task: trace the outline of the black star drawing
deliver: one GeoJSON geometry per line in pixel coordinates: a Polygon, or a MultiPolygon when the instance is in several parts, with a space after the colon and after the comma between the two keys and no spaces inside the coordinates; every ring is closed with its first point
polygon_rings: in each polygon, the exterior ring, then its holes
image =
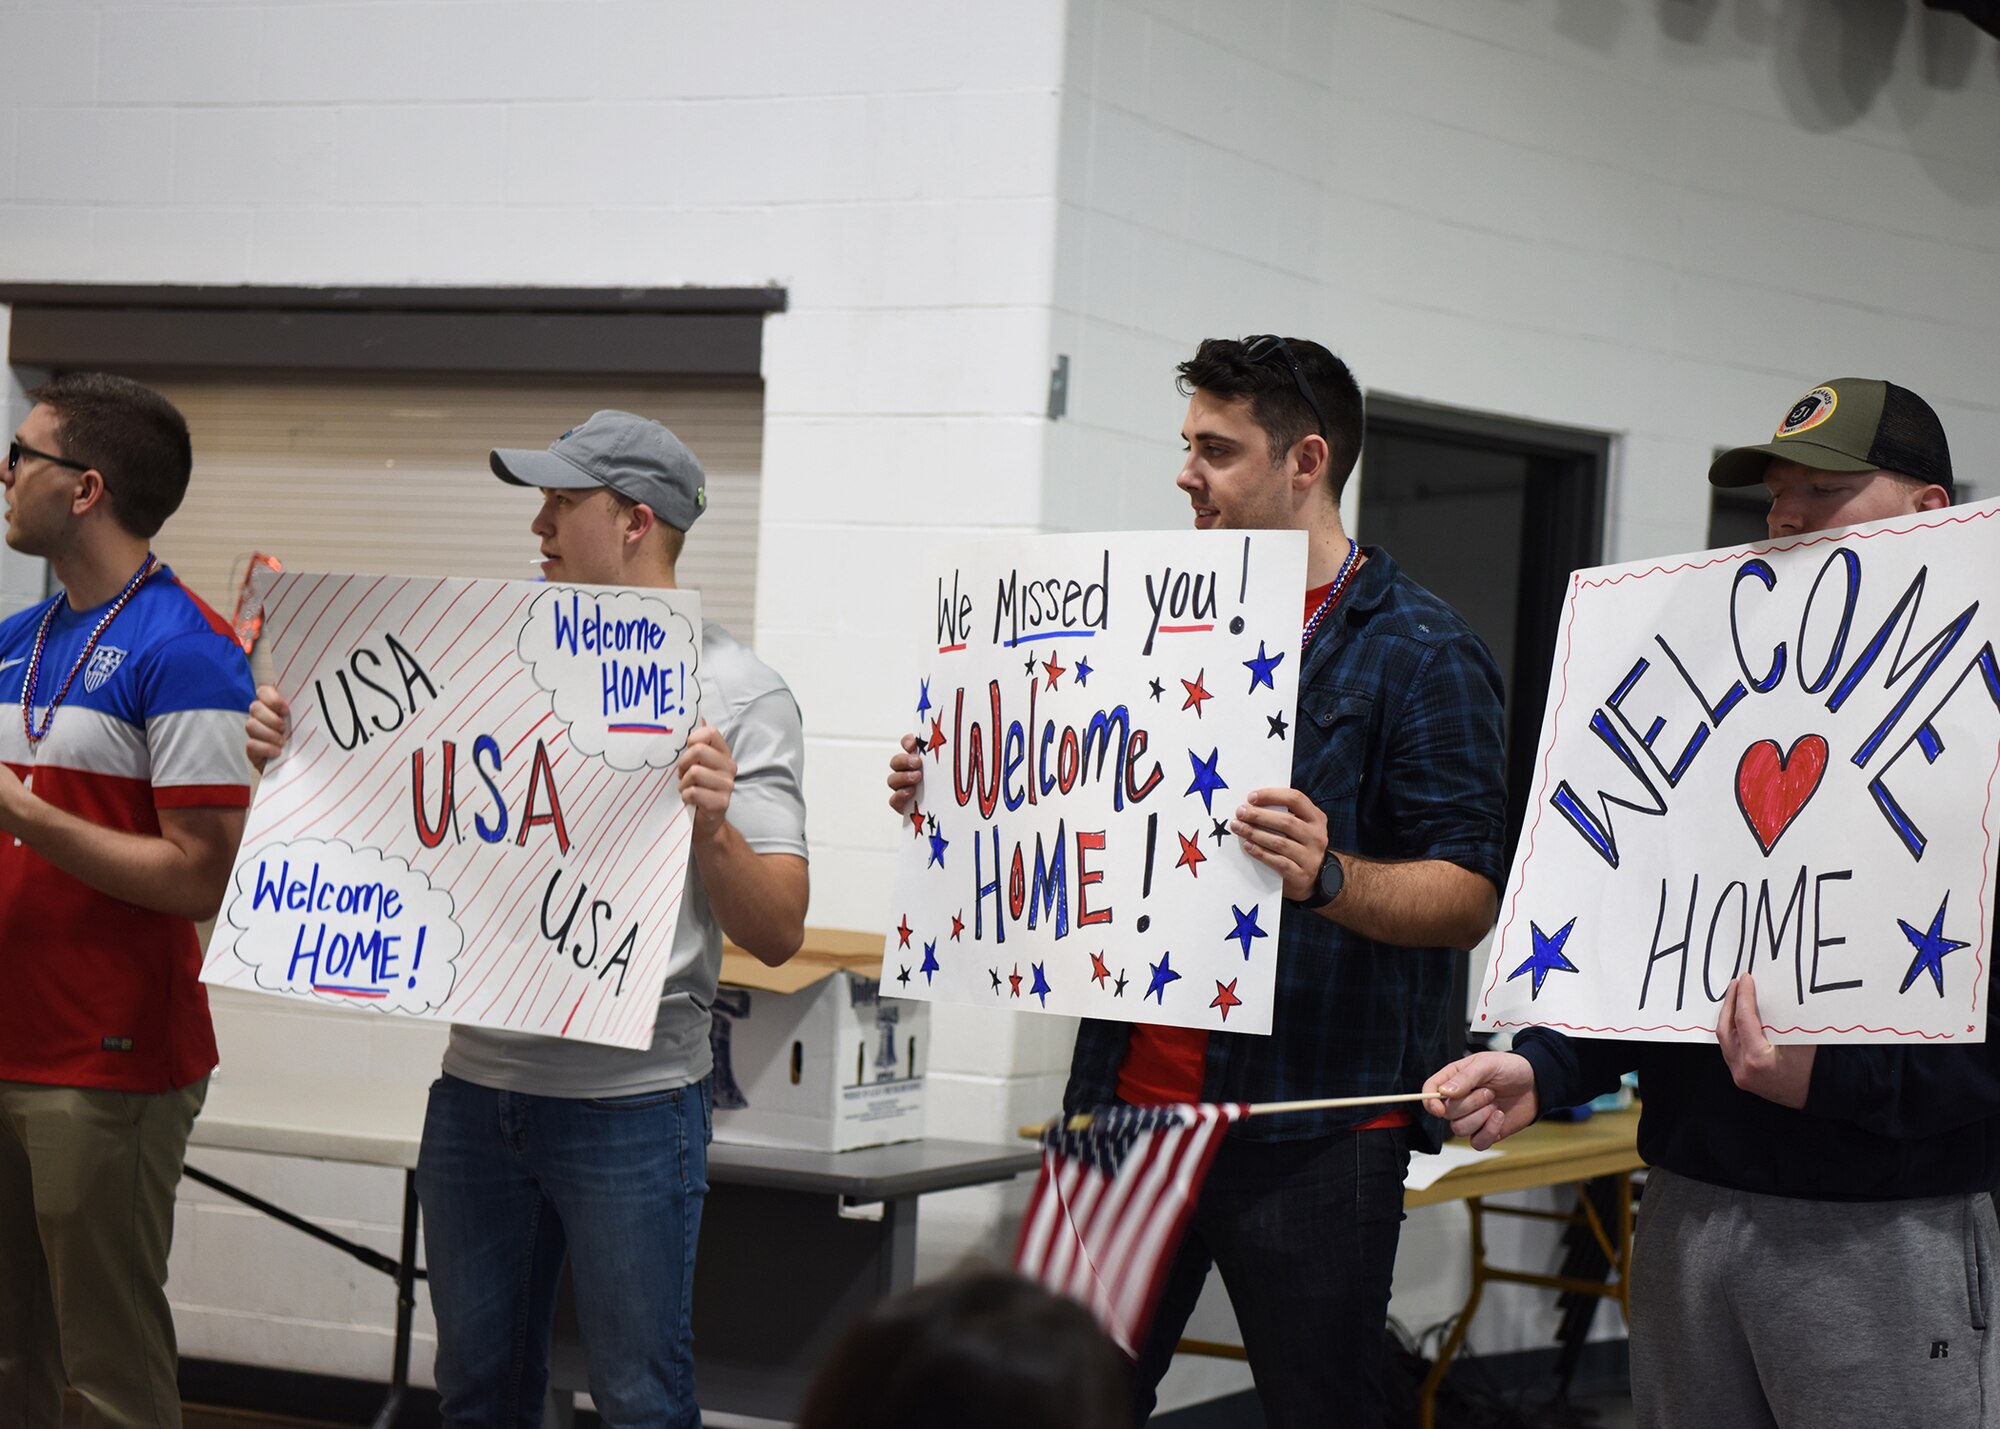
{"type": "Polygon", "coordinates": [[[1127,984],[1127,979],[1122,969],[1117,977],[1114,989],[1114,997],[1122,997],[1124,991],[1127,984]]]}
{"type": "Polygon", "coordinates": [[[928,828],[930,834],[934,835],[938,833],[938,825],[934,814],[927,816],[928,828]]]}
{"type": "Polygon", "coordinates": [[[1039,661],[1031,654],[1025,662],[1025,672],[1032,677],[1036,672],[1039,661]]]}
{"type": "Polygon", "coordinates": [[[911,975],[910,969],[906,966],[902,966],[897,977],[899,984],[907,985],[910,981],[911,975]]]}
{"type": "Polygon", "coordinates": [[[1226,819],[1212,819],[1212,825],[1211,836],[1218,846],[1229,833],[1226,819]]]}
{"type": "Polygon", "coordinates": [[[1164,695],[1164,687],[1161,681],[1156,677],[1150,680],[1150,690],[1151,698],[1157,703],[1164,695]]]}
{"type": "Polygon", "coordinates": [[[1287,724],[1281,712],[1267,717],[1269,728],[1266,738],[1276,738],[1283,739],[1287,737],[1287,724]]]}
{"type": "Polygon", "coordinates": [[[992,990],[997,996],[1001,987],[1001,978],[996,969],[990,967],[989,972],[992,983],[992,990]]]}

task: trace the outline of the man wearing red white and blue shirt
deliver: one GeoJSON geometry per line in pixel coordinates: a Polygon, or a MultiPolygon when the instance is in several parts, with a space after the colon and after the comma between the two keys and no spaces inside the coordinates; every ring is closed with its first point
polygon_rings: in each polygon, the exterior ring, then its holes
{"type": "Polygon", "coordinates": [[[195,925],[220,907],[243,826],[252,774],[241,741],[241,712],[255,698],[245,657],[222,621],[156,561],[148,543],[185,494],[192,461],[185,421],[165,399],[136,383],[98,374],[68,374],[40,388],[6,455],[6,538],[11,548],[47,560],[62,592],[0,625],[0,970],[8,995],[0,1001],[0,1423],[59,1426],[65,1381],[84,1399],[86,1426],[178,1426],[176,1344],[164,1287],[181,1156],[216,1059],[195,925]]]}

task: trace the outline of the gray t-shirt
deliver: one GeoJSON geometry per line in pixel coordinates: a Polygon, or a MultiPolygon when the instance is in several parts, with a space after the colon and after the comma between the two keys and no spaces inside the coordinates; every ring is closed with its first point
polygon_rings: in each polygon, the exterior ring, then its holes
{"type": "MultiPolygon", "coordinates": [[[[448,1075],[486,1087],[558,1097],[603,1097],[664,1090],[697,1082],[711,1071],[710,1014],[720,971],[722,940],[695,859],[688,858],[685,890],[650,1048],[635,1050],[458,1024],[452,1026],[442,1065],[448,1075]]],[[[782,678],[715,622],[705,620],[700,670],[702,716],[720,730],[738,767],[727,819],[755,852],[807,856],[802,788],[803,738],[799,710],[782,678]]]]}

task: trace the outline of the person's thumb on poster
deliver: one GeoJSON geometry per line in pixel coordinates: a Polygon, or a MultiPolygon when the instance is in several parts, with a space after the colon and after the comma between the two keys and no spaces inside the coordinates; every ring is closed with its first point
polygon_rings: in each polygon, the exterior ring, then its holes
{"type": "Polygon", "coordinates": [[[1810,1087],[1816,1049],[1812,1044],[1781,1046],[1771,1043],[1763,1027],[1752,975],[1745,974],[1732,980],[1726,991],[1717,1028],[1718,1043],[1738,1088],[1795,1110],[1804,1107],[1810,1087]]]}

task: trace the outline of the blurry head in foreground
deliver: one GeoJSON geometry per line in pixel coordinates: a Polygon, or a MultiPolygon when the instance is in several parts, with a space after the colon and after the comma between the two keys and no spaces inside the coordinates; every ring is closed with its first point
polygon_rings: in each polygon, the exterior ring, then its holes
{"type": "Polygon", "coordinates": [[[892,1298],[843,1336],[823,1362],[802,1411],[798,1429],[1122,1429],[1130,1423],[1129,1364],[1084,1308],[1016,1276],[992,1270],[950,1277],[892,1298]]]}

